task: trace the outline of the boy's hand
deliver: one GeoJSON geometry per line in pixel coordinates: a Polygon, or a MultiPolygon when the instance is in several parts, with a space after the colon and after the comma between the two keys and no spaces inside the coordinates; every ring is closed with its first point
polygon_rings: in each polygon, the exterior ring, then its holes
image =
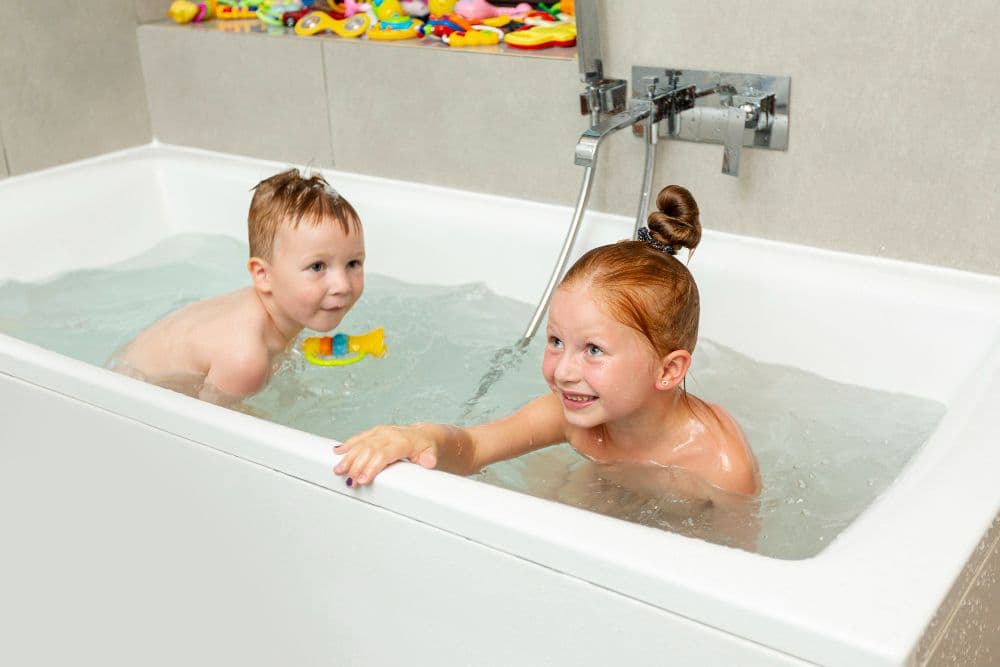
{"type": "Polygon", "coordinates": [[[426,468],[434,468],[438,463],[437,444],[432,435],[418,425],[406,426],[377,426],[354,436],[334,447],[334,452],[343,456],[334,469],[335,474],[347,476],[346,482],[348,486],[370,484],[376,475],[389,465],[400,460],[407,459],[426,468]]]}

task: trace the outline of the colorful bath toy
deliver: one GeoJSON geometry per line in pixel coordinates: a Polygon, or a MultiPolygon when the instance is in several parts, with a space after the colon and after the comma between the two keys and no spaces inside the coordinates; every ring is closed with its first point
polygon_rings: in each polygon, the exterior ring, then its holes
{"type": "Polygon", "coordinates": [[[359,336],[350,336],[339,332],[333,336],[315,337],[306,338],[302,346],[304,356],[310,363],[323,366],[340,366],[356,363],[369,354],[378,357],[383,357],[387,350],[384,341],[384,329],[381,327],[359,336]]]}
{"type": "Polygon", "coordinates": [[[366,13],[359,13],[345,19],[339,20],[324,12],[314,11],[303,16],[294,26],[295,34],[302,36],[311,36],[326,31],[331,31],[342,37],[349,38],[359,37],[367,31],[370,24],[370,19],[366,13]]]}
{"type": "Polygon", "coordinates": [[[461,47],[494,45],[499,43],[503,38],[503,31],[498,28],[482,25],[475,25],[472,30],[461,32],[454,32],[443,37],[443,41],[451,47],[461,47]]]}
{"type": "Polygon", "coordinates": [[[212,17],[215,3],[214,0],[210,0],[206,2],[192,2],[188,0],[175,0],[170,6],[166,15],[178,23],[200,22],[212,17]]]}
{"type": "Polygon", "coordinates": [[[555,46],[562,47],[570,47],[576,44],[576,26],[569,23],[558,23],[553,25],[536,26],[508,33],[504,41],[508,46],[520,49],[542,49],[555,46]]]}
{"type": "Polygon", "coordinates": [[[431,17],[444,17],[453,12],[456,0],[428,0],[428,7],[431,17]]]}
{"type": "Polygon", "coordinates": [[[217,0],[217,5],[215,11],[215,17],[222,20],[250,19],[255,18],[258,5],[257,1],[251,2],[247,0],[217,0]]]}
{"type": "Polygon", "coordinates": [[[454,12],[459,14],[469,19],[483,19],[497,16],[503,14],[514,16],[522,16],[533,10],[529,3],[523,2],[514,7],[498,7],[493,5],[486,0],[459,0],[454,7],[454,12]]]}
{"type": "Polygon", "coordinates": [[[407,15],[422,19],[428,16],[429,10],[427,0],[401,0],[402,9],[407,15]]]}
{"type": "Polygon", "coordinates": [[[262,0],[259,5],[255,16],[261,21],[267,25],[274,26],[284,26],[283,17],[286,13],[304,9],[304,5],[301,1],[296,1],[284,3],[274,3],[267,0],[262,0]]]}
{"type": "Polygon", "coordinates": [[[319,12],[324,13],[336,20],[342,20],[346,18],[344,13],[341,7],[331,9],[315,10],[307,7],[295,11],[285,12],[282,16],[282,23],[287,27],[293,27],[303,18],[310,13],[314,12],[319,12]]]}
{"type": "Polygon", "coordinates": [[[404,18],[407,16],[403,10],[399,0],[371,0],[371,5],[376,17],[380,20],[384,21],[389,20],[394,20],[400,18],[404,18]]]}
{"type": "Polygon", "coordinates": [[[407,17],[395,18],[387,20],[381,20],[370,28],[367,34],[367,38],[373,40],[398,40],[422,37],[423,33],[422,29],[423,23],[418,19],[414,19],[407,17]]]}

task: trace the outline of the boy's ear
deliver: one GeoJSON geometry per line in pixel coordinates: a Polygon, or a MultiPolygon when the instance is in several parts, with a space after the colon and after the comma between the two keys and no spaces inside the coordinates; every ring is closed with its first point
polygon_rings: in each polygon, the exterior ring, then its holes
{"type": "Polygon", "coordinates": [[[260,292],[269,294],[272,290],[270,275],[270,267],[267,261],[257,257],[251,257],[247,264],[247,267],[252,279],[255,289],[260,292]]]}
{"type": "Polygon", "coordinates": [[[661,372],[657,382],[656,388],[665,391],[673,389],[682,383],[690,367],[692,358],[690,353],[686,350],[677,350],[667,355],[662,359],[661,366],[661,372]]]}

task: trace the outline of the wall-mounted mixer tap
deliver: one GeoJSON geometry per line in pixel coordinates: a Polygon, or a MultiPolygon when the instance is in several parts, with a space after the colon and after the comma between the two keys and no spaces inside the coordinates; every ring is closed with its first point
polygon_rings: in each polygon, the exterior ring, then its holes
{"type": "Polygon", "coordinates": [[[641,84],[644,88],[634,87],[634,90],[643,90],[642,97],[634,97],[629,108],[589,128],[582,135],[575,149],[575,164],[583,166],[592,166],[600,145],[606,137],[618,130],[635,125],[657,127],[666,118],[668,127],[675,116],[683,110],[693,108],[697,88],[692,85],[676,88],[663,87],[658,76],[652,75],[641,84]]]}
{"type": "MultiPolygon", "coordinates": [[[[671,79],[679,87],[694,85],[697,91],[693,108],[685,109],[672,118],[672,124],[658,127],[659,136],[682,140],[723,144],[722,174],[738,176],[742,149],[748,147],[782,150],[787,149],[790,77],[753,74],[671,69],[651,67],[632,67],[633,91],[639,91],[651,75],[671,79]]],[[[635,133],[641,136],[645,133],[641,126],[636,126],[635,133]]]]}

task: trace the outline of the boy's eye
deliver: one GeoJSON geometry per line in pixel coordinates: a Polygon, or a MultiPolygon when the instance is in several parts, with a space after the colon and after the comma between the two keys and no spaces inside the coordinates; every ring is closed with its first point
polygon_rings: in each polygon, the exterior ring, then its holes
{"type": "Polygon", "coordinates": [[[358,268],[362,266],[362,260],[354,259],[356,260],[352,260],[347,263],[347,268],[351,269],[356,268],[358,268]]]}
{"type": "Polygon", "coordinates": [[[560,338],[553,336],[549,336],[549,345],[554,348],[562,348],[563,344],[560,338]]]}
{"type": "Polygon", "coordinates": [[[603,354],[603,350],[599,347],[595,345],[591,344],[587,346],[587,354],[590,356],[595,356],[603,354]]]}
{"type": "Polygon", "coordinates": [[[308,267],[310,271],[319,272],[325,270],[326,266],[324,262],[314,262],[308,267]]]}

